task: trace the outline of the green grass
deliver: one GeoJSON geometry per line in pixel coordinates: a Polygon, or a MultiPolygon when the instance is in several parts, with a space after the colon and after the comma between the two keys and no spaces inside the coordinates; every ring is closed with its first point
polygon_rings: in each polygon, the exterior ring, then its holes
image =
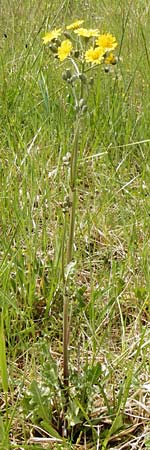
{"type": "Polygon", "coordinates": [[[61,414],[62,399],[56,399],[59,390],[58,381],[62,374],[62,306],[61,251],[63,235],[63,219],[62,205],[68,190],[68,168],[64,163],[64,157],[71,148],[72,127],[74,112],[70,98],[66,101],[68,90],[61,77],[62,67],[50,57],[48,48],[43,48],[42,37],[49,27],[58,27],[82,16],[89,26],[114,33],[119,43],[121,61],[110,74],[106,74],[101,67],[94,72],[95,82],[88,95],[88,114],[84,115],[80,143],[78,174],[78,210],[76,220],[74,257],[75,265],[69,289],[71,299],[72,319],[70,342],[70,367],[72,389],[69,421],[75,423],[84,418],[85,428],[80,440],[77,432],[75,443],[55,442],[55,448],[88,448],[113,449],[129,448],[150,448],[148,432],[150,423],[149,416],[149,383],[150,299],[150,281],[149,180],[150,176],[149,127],[149,76],[150,70],[149,47],[149,26],[150,10],[147,0],[120,2],[119,7],[116,1],[86,1],[65,2],[31,1],[17,2],[17,0],[2,2],[0,18],[1,39],[0,50],[0,178],[1,182],[0,205],[0,306],[2,312],[0,338],[1,393],[0,406],[0,446],[1,450],[42,448],[40,441],[35,443],[33,437],[52,436],[51,422],[58,429],[57,418],[51,409],[50,397],[61,414]],[[38,430],[38,426],[47,431],[47,436],[38,430]]]}

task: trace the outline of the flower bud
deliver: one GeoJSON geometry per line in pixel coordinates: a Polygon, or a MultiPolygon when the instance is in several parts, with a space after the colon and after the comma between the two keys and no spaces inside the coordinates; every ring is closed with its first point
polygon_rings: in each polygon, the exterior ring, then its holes
{"type": "Polygon", "coordinates": [[[68,68],[66,68],[66,70],[67,78],[70,79],[72,74],[71,73],[70,69],[68,68]]]}
{"type": "Polygon", "coordinates": [[[65,81],[67,81],[68,77],[67,78],[67,74],[65,70],[62,74],[62,79],[65,81]]]}
{"type": "Polygon", "coordinates": [[[74,83],[76,80],[77,79],[77,75],[74,74],[74,76],[73,74],[70,80],[71,83],[74,83]]]}
{"type": "Polygon", "coordinates": [[[94,78],[92,77],[90,77],[89,82],[92,87],[94,83],[94,78]]]}
{"type": "Polygon", "coordinates": [[[59,38],[55,38],[55,41],[54,41],[57,46],[57,47],[61,45],[61,40],[59,38]]]}
{"type": "Polygon", "coordinates": [[[67,39],[71,39],[71,36],[69,32],[65,30],[63,34],[64,34],[64,35],[67,39]]]}
{"type": "Polygon", "coordinates": [[[62,74],[62,79],[68,82],[72,81],[71,80],[71,72],[69,68],[67,68],[62,74]]]}
{"type": "Polygon", "coordinates": [[[58,49],[57,45],[55,43],[51,43],[49,46],[49,47],[52,52],[53,53],[57,53],[58,49]]]}
{"type": "Polygon", "coordinates": [[[110,71],[110,67],[109,66],[105,66],[104,71],[106,72],[104,73],[109,73],[110,71]]]}
{"type": "Polygon", "coordinates": [[[73,54],[73,55],[75,58],[79,58],[80,53],[79,50],[75,50],[73,54]]]}
{"type": "Polygon", "coordinates": [[[86,83],[87,79],[87,78],[84,74],[80,73],[79,76],[79,77],[82,81],[86,83]]]}

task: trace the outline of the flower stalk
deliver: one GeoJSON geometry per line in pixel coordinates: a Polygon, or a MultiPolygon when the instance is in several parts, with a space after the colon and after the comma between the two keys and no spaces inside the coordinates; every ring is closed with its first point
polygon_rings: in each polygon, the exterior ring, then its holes
{"type": "MultiPolygon", "coordinates": [[[[70,164],[70,198],[69,205],[70,203],[69,222],[69,232],[67,244],[67,255],[66,262],[67,268],[72,260],[73,249],[74,237],[75,221],[76,209],[76,190],[77,170],[77,166],[79,143],[80,115],[77,119],[76,127],[74,133],[73,145],[70,164]]],[[[70,302],[67,291],[67,281],[64,276],[64,287],[63,310],[63,371],[64,393],[65,400],[64,403],[64,417],[67,410],[68,405],[69,401],[69,337],[70,331],[69,310],[70,302]]],[[[63,268],[62,266],[63,273],[65,273],[64,266],[64,256],[63,259],[63,268]]]]}
{"type": "Polygon", "coordinates": [[[70,178],[70,187],[71,193],[70,191],[71,201],[70,221],[69,230],[69,235],[67,253],[67,265],[71,262],[72,258],[73,243],[74,235],[75,218],[76,200],[76,187],[77,167],[78,150],[79,140],[79,121],[78,119],[74,136],[73,147],[73,149],[71,157],[70,178]]]}
{"type": "Polygon", "coordinates": [[[89,81],[89,88],[91,84],[90,79],[88,81],[88,71],[101,64],[114,65],[116,62],[113,52],[117,45],[115,37],[110,34],[100,34],[99,29],[92,29],[80,28],[84,20],[78,20],[67,26],[64,32],[61,28],[50,31],[43,38],[44,44],[50,43],[50,49],[54,55],[55,59],[62,62],[67,59],[72,67],[67,68],[62,74],[62,78],[67,84],[72,96],[74,103],[74,109],[76,112],[76,117],[74,127],[74,133],[70,163],[69,195],[67,201],[64,205],[65,216],[62,249],[62,269],[63,291],[63,376],[64,398],[64,412],[63,410],[64,419],[62,427],[62,432],[63,436],[67,436],[68,430],[66,415],[69,402],[69,342],[70,324],[71,320],[69,320],[70,306],[69,289],[70,267],[72,263],[75,225],[77,188],[77,169],[79,146],[79,140],[82,116],[87,110],[87,105],[85,101],[85,86],[89,81]],[[62,41],[60,35],[64,36],[62,41]],[[67,237],[67,229],[68,231],[68,240],[67,237]]]}

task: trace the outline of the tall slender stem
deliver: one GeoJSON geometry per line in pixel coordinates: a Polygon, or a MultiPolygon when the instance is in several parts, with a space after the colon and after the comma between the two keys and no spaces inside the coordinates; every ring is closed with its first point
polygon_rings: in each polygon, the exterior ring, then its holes
{"type": "Polygon", "coordinates": [[[67,265],[71,262],[72,256],[73,244],[74,232],[75,220],[76,200],[76,186],[77,166],[78,149],[79,127],[79,117],[78,119],[75,131],[73,144],[73,148],[71,160],[70,179],[70,196],[71,204],[70,217],[69,230],[69,234],[67,250],[67,265]]]}
{"type": "MultiPolygon", "coordinates": [[[[69,235],[67,245],[67,264],[68,266],[72,259],[73,244],[74,234],[75,221],[76,201],[76,187],[77,165],[78,150],[79,132],[79,117],[78,117],[76,126],[74,134],[73,146],[71,158],[70,177],[70,210],[69,231],[69,235]]],[[[69,392],[68,394],[69,382],[68,356],[69,326],[68,314],[69,304],[69,300],[66,291],[66,284],[65,282],[64,291],[63,317],[63,364],[64,376],[65,398],[66,403],[65,408],[67,407],[69,392]]]]}

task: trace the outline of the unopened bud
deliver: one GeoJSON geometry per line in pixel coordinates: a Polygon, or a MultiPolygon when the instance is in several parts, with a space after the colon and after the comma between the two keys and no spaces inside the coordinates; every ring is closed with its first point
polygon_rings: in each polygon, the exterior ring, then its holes
{"type": "Polygon", "coordinates": [[[75,58],[79,58],[80,53],[79,50],[75,50],[73,54],[73,55],[75,58]]]}
{"type": "Polygon", "coordinates": [[[55,43],[51,43],[49,46],[49,47],[52,52],[53,53],[57,53],[58,49],[57,45],[55,43]]]}
{"type": "Polygon", "coordinates": [[[108,66],[107,65],[104,69],[105,73],[109,73],[110,71],[110,67],[108,66]]]}
{"type": "Polygon", "coordinates": [[[68,31],[64,31],[64,33],[63,33],[66,38],[71,39],[71,36],[69,32],[68,31]]]}
{"type": "Polygon", "coordinates": [[[69,68],[66,68],[66,72],[68,80],[70,77],[71,79],[71,72],[69,68]]]}
{"type": "Polygon", "coordinates": [[[72,83],[74,83],[76,81],[77,77],[78,76],[74,74],[71,78],[70,81],[72,83]]]}
{"type": "Polygon", "coordinates": [[[62,79],[65,81],[67,81],[68,77],[67,78],[67,74],[65,70],[62,74],[62,79]]]}
{"type": "Polygon", "coordinates": [[[79,76],[79,77],[82,81],[86,83],[87,79],[87,78],[84,74],[80,73],[79,76]]]}
{"type": "Polygon", "coordinates": [[[62,74],[62,79],[68,82],[70,82],[71,76],[71,72],[69,68],[67,68],[62,74]]]}
{"type": "Polygon", "coordinates": [[[92,87],[94,83],[94,78],[92,77],[91,76],[89,82],[92,87]]]}
{"type": "Polygon", "coordinates": [[[57,46],[57,47],[61,45],[61,40],[59,38],[55,38],[55,43],[57,46]]]}

